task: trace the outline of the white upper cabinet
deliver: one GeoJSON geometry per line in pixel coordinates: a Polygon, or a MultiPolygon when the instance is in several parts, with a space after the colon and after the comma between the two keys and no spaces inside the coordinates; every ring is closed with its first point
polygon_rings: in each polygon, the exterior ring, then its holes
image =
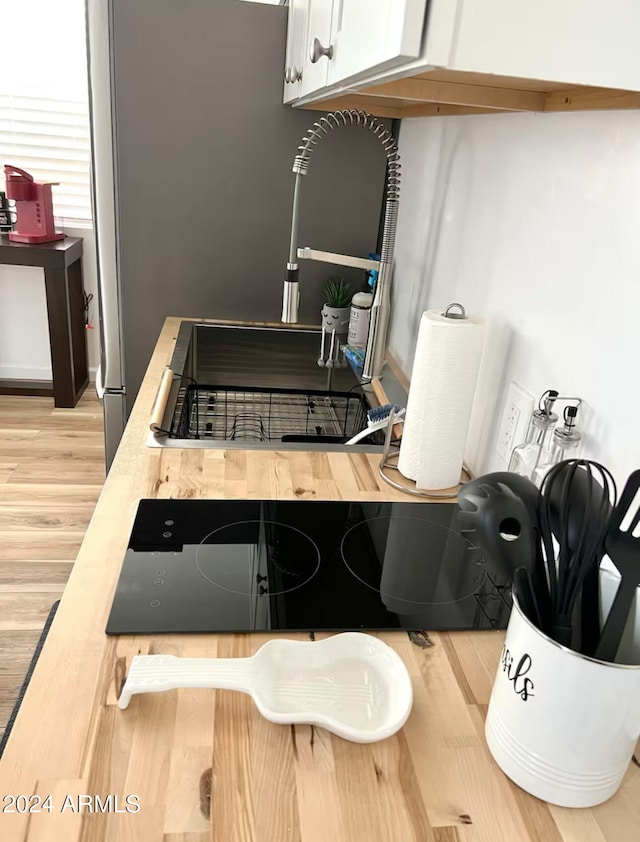
{"type": "Polygon", "coordinates": [[[325,100],[332,107],[359,107],[391,117],[514,111],[547,111],[622,108],[640,108],[640,99],[632,94],[640,91],[640,0],[428,0],[291,0],[287,65],[301,61],[302,81],[285,85],[285,99],[302,106],[325,100]]]}
{"type": "Polygon", "coordinates": [[[333,54],[329,62],[328,84],[334,84],[356,77],[364,73],[377,72],[399,65],[420,55],[427,0],[334,0],[334,10],[331,43],[333,54]]]}
{"type": "MultiPolygon", "coordinates": [[[[517,77],[549,80],[567,83],[637,90],[640,86],[640,0],[458,0],[456,20],[449,37],[442,38],[438,31],[429,27],[426,59],[431,58],[452,69],[517,77]],[[440,52],[441,46],[446,48],[444,55],[440,52]]],[[[448,0],[436,0],[434,6],[447,10],[448,0]]]]}
{"type": "Polygon", "coordinates": [[[284,102],[288,103],[300,97],[300,89],[303,72],[304,56],[304,46],[306,35],[308,0],[290,0],[288,18],[286,55],[284,75],[284,102]]]}
{"type": "Polygon", "coordinates": [[[333,52],[331,44],[333,4],[333,0],[309,0],[308,4],[306,34],[304,38],[302,76],[300,91],[300,96],[304,96],[325,87],[328,82],[328,68],[333,52]]]}

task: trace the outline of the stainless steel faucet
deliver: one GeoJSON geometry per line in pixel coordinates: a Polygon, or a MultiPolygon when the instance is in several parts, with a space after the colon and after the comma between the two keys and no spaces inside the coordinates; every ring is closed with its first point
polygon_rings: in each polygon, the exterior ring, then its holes
{"type": "Polygon", "coordinates": [[[297,259],[308,259],[369,270],[378,270],[378,276],[375,286],[363,373],[365,379],[380,376],[383,368],[390,306],[390,288],[399,203],[400,169],[399,155],[396,143],[391,134],[376,117],[359,110],[344,110],[327,113],[306,132],[292,166],[295,177],[290,248],[283,294],[282,322],[295,324],[298,320],[299,288],[298,279],[299,269],[297,259]],[[360,126],[372,132],[380,141],[387,155],[387,168],[384,218],[380,261],[365,259],[298,247],[299,212],[301,179],[308,172],[310,156],[318,141],[335,129],[347,125],[360,126]]]}

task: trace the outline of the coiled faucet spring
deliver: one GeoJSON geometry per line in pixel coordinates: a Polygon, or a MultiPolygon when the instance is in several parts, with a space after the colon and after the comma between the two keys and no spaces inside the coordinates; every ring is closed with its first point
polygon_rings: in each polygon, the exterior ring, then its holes
{"type": "MultiPolygon", "coordinates": [[[[365,379],[380,375],[382,370],[389,314],[389,293],[398,216],[400,184],[400,158],[397,145],[390,131],[374,116],[353,108],[327,113],[312,125],[303,138],[294,160],[293,171],[296,175],[292,220],[291,242],[283,295],[282,322],[297,323],[299,294],[298,287],[298,224],[300,177],[307,174],[311,155],[320,140],[334,130],[343,126],[355,126],[365,128],[378,138],[387,156],[387,171],[385,189],[385,205],[381,252],[378,277],[375,287],[363,373],[365,379]]],[[[331,261],[326,254],[322,260],[339,264],[342,257],[347,265],[355,265],[353,259],[334,254],[331,261]]]]}

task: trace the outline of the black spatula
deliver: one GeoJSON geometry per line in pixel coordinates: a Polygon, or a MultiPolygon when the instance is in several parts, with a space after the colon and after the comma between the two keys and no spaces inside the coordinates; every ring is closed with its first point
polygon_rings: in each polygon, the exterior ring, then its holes
{"type": "Polygon", "coordinates": [[[640,470],[636,470],[630,475],[617,505],[613,511],[605,539],[605,549],[621,575],[621,579],[607,618],[594,656],[601,660],[614,662],[620,643],[640,582],[640,537],[634,537],[632,533],[640,521],[640,505],[637,504],[631,509],[640,486],[640,470]],[[628,528],[624,531],[620,528],[628,513],[631,517],[628,528]]]}

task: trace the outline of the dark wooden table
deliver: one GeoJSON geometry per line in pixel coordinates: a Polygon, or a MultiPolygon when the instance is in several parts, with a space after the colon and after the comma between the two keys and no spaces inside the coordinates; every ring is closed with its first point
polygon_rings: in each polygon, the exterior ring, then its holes
{"type": "Polygon", "coordinates": [[[53,396],[55,407],[74,407],[88,384],[88,369],[84,306],[82,261],[83,243],[81,238],[67,236],[64,240],[40,244],[11,243],[5,234],[0,239],[0,264],[35,266],[43,268],[44,273],[53,377],[52,381],[5,379],[0,379],[0,394],[42,395],[53,396]]]}

